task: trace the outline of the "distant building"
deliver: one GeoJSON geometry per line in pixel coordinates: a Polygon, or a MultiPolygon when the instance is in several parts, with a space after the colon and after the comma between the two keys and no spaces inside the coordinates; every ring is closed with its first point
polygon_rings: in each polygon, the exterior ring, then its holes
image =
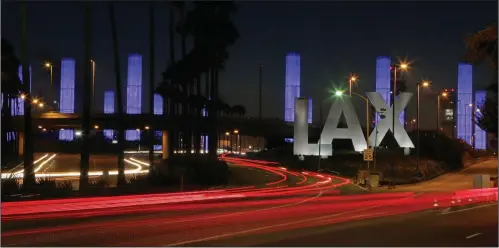
{"type": "MultiPolygon", "coordinates": [[[[63,58],[61,62],[61,71],[60,94],[60,113],[74,113],[75,109],[75,60],[71,58],[63,58]]],[[[59,140],[63,140],[70,141],[74,139],[74,130],[69,130],[59,130],[59,140]]]]}
{"type": "Polygon", "coordinates": [[[457,138],[461,139],[470,145],[473,145],[472,138],[473,126],[472,115],[474,106],[473,101],[473,93],[472,64],[460,63],[458,66],[457,98],[457,138]]]}
{"type": "MultiPolygon", "coordinates": [[[[142,56],[138,54],[130,54],[128,57],[128,64],[127,85],[126,114],[141,114],[142,102],[142,56]]],[[[126,140],[131,141],[136,141],[140,140],[140,131],[134,130],[126,130],[125,136],[126,140]]]]}
{"type": "Polygon", "coordinates": [[[286,56],[286,64],[285,87],[285,113],[284,120],[287,122],[294,122],[295,104],[295,100],[300,97],[300,55],[297,53],[288,53],[286,56]]]}

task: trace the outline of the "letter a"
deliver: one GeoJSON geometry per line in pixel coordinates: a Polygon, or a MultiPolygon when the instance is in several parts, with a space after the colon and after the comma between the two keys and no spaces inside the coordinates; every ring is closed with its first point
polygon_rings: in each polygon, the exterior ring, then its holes
{"type": "Polygon", "coordinates": [[[331,107],[324,127],[321,136],[321,144],[329,144],[335,139],[351,139],[354,147],[354,150],[360,152],[367,148],[366,142],[354,108],[350,96],[343,96],[335,99],[331,107]],[[343,113],[348,127],[346,128],[337,128],[342,112],[343,113]]]}

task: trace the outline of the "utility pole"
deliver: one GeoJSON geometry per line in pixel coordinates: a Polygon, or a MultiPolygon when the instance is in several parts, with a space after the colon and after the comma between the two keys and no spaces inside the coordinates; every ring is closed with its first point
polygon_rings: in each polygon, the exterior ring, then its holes
{"type": "Polygon", "coordinates": [[[318,170],[318,173],[321,168],[321,143],[322,125],[322,107],[323,101],[319,102],[319,124],[320,130],[319,135],[319,139],[318,146],[319,144],[318,151],[318,167],[317,172],[318,170]]]}
{"type": "Polygon", "coordinates": [[[262,80],[263,74],[263,64],[260,64],[259,69],[259,119],[263,118],[262,117],[262,80]]]}

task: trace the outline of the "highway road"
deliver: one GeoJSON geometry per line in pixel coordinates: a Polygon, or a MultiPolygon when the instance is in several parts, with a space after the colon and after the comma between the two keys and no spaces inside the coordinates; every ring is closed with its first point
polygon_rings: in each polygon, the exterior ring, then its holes
{"type": "Polygon", "coordinates": [[[378,218],[346,222],[334,225],[326,225],[282,232],[202,242],[189,244],[195,246],[271,246],[277,247],[334,246],[371,246],[375,247],[394,246],[417,246],[421,247],[432,246],[459,247],[467,246],[498,247],[498,212],[497,203],[493,204],[482,205],[455,211],[442,212],[428,211],[378,218]]]}
{"type": "Polygon", "coordinates": [[[311,172],[297,173],[265,162],[226,158],[228,162],[274,174],[275,181],[266,183],[264,187],[244,187],[231,189],[180,193],[72,199],[60,200],[4,203],[2,207],[2,246],[219,246],[247,246],[251,245],[268,246],[304,246],[361,245],[365,246],[386,245],[455,244],[465,238],[463,245],[489,244],[493,238],[491,231],[497,233],[497,207],[484,205],[497,201],[497,189],[480,192],[467,190],[455,192],[399,192],[346,195],[341,193],[346,189],[351,190],[349,180],[311,172]],[[462,200],[458,203],[454,202],[456,194],[462,200]],[[465,210],[475,205],[481,208],[465,210]]]}

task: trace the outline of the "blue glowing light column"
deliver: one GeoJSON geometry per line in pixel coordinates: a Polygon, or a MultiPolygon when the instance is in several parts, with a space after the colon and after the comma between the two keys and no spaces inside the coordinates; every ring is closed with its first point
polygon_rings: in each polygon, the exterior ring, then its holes
{"type": "MultiPolygon", "coordinates": [[[[391,93],[390,95],[391,87],[391,80],[390,63],[391,65],[390,57],[385,56],[381,56],[376,58],[376,92],[380,93],[389,107],[391,103],[391,93]]],[[[379,117],[377,113],[375,121],[377,125],[379,117]]]]}
{"type": "Polygon", "coordinates": [[[295,99],[300,98],[300,55],[296,53],[288,53],[286,56],[286,65],[285,88],[285,114],[284,118],[286,122],[294,122],[295,104],[295,99]]]}
{"type": "MultiPolygon", "coordinates": [[[[61,62],[61,72],[60,95],[60,113],[74,113],[74,108],[75,100],[74,96],[75,92],[75,60],[71,58],[63,58],[61,62]]],[[[59,130],[59,140],[63,140],[70,141],[74,139],[74,130],[59,130]]]]}
{"type": "MultiPolygon", "coordinates": [[[[115,95],[113,91],[105,91],[104,94],[104,114],[114,114],[115,112],[115,95]]],[[[103,129],[104,136],[109,139],[113,139],[114,138],[114,134],[113,130],[109,129],[105,129],[104,131],[103,129]]]]}
{"type": "MultiPolygon", "coordinates": [[[[20,98],[14,99],[12,99],[11,106],[11,112],[12,116],[20,115],[20,116],[24,115],[24,100],[19,97],[20,98]]],[[[30,64],[29,66],[29,90],[31,93],[32,81],[32,68],[30,64]]],[[[21,64],[18,68],[18,75],[21,82],[21,83],[25,83],[23,81],[22,71],[22,67],[21,64]]]]}
{"type": "Polygon", "coordinates": [[[312,105],[312,98],[307,99],[309,100],[308,113],[308,123],[311,124],[312,122],[312,114],[313,110],[312,105]]]}
{"type": "MultiPolygon", "coordinates": [[[[474,141],[475,145],[475,149],[482,150],[486,150],[487,148],[487,133],[483,130],[477,125],[475,123],[475,136],[474,141]]],[[[475,111],[479,112],[480,110],[478,109],[484,102],[486,98],[486,91],[476,91],[475,94],[475,103],[474,108],[475,106],[475,111]]]]}
{"type": "MultiPolygon", "coordinates": [[[[127,87],[127,101],[126,114],[141,114],[141,110],[142,84],[142,56],[138,54],[132,54],[128,56],[128,64],[127,87]]],[[[140,140],[140,131],[132,130],[126,130],[125,138],[129,141],[135,141],[140,140]]]]}
{"type": "Polygon", "coordinates": [[[460,63],[458,67],[457,104],[457,137],[462,140],[471,145],[472,145],[472,119],[473,103],[472,96],[473,98],[472,73],[472,64],[460,63]]]}
{"type": "MultiPolygon", "coordinates": [[[[153,111],[154,115],[162,115],[163,113],[163,100],[162,96],[158,94],[154,94],[154,100],[153,111]]],[[[161,138],[162,136],[162,131],[154,131],[155,133],[155,137],[157,137],[161,138]]],[[[160,150],[162,149],[162,145],[154,145],[154,149],[156,150],[160,150]]]]}
{"type": "Polygon", "coordinates": [[[153,108],[154,115],[162,115],[163,113],[163,100],[162,96],[158,94],[154,94],[154,110],[153,108]]]}

